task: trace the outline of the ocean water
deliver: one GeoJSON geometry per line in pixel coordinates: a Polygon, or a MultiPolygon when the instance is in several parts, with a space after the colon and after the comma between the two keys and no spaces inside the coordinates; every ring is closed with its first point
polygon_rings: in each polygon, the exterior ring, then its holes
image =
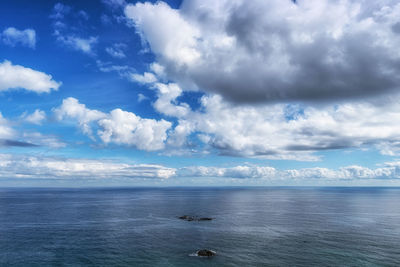
{"type": "Polygon", "coordinates": [[[135,189],[0,189],[0,266],[242,266],[400,266],[400,189],[396,188],[169,188],[163,189],[139,188],[135,189]],[[176,217],[184,214],[214,217],[214,221],[190,222],[180,220],[176,217]],[[210,258],[188,256],[193,252],[204,248],[216,250],[217,256],[210,258]]]}

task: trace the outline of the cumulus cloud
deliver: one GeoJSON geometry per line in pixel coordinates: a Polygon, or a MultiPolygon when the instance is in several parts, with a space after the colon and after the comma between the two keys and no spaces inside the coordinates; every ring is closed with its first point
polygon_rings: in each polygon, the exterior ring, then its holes
{"type": "Polygon", "coordinates": [[[106,114],[100,111],[88,109],[85,105],[80,103],[77,99],[70,97],[71,98],[64,99],[61,106],[57,108],[53,109],[56,119],[60,121],[66,118],[74,119],[78,122],[79,126],[85,134],[92,135],[92,130],[90,124],[95,121],[97,121],[107,116],[106,114]]]}
{"type": "Polygon", "coordinates": [[[25,67],[18,65],[13,65],[10,61],[4,60],[0,65],[0,91],[3,91],[13,89],[23,89],[34,92],[39,93],[47,93],[53,90],[58,90],[59,86],[62,84],[53,80],[51,75],[25,67]]]}
{"type": "Polygon", "coordinates": [[[310,106],[294,104],[235,105],[216,95],[205,95],[200,100],[200,108],[193,110],[188,104],[177,100],[182,96],[183,92],[178,85],[173,83],[165,84],[156,82],[149,86],[156,91],[157,99],[153,102],[153,106],[160,114],[177,119],[177,123],[174,129],[169,132],[167,143],[170,153],[174,149],[180,150],[185,147],[192,151],[194,145],[187,140],[196,138],[199,144],[206,145],[201,148],[206,151],[216,151],[220,154],[224,155],[312,161],[321,159],[313,152],[325,150],[368,147],[372,145],[386,155],[397,155],[400,151],[400,114],[399,97],[392,97],[373,103],[362,101],[320,106],[310,106]]]}
{"type": "Polygon", "coordinates": [[[160,150],[164,148],[164,143],[167,138],[167,131],[171,128],[172,124],[170,122],[163,120],[158,121],[153,119],[144,119],[138,116],[133,113],[124,111],[120,109],[116,109],[111,111],[108,117],[97,121],[101,129],[97,132],[103,142],[108,143],[113,142],[113,143],[129,145],[137,147],[138,149],[150,151],[160,150]]]}
{"type": "Polygon", "coordinates": [[[19,30],[13,27],[9,27],[4,30],[0,36],[1,39],[4,44],[8,45],[13,47],[17,45],[25,46],[31,48],[35,48],[36,44],[36,34],[35,30],[29,28],[24,30],[19,30]]]}
{"type": "Polygon", "coordinates": [[[131,112],[124,111],[120,109],[114,109],[109,113],[105,113],[95,110],[88,109],[84,104],[79,103],[77,99],[71,98],[63,99],[62,105],[53,110],[58,120],[67,119],[73,119],[77,121],[83,132],[91,136],[94,128],[96,128],[98,137],[106,144],[113,143],[132,146],[142,150],[151,151],[160,150],[164,148],[167,137],[167,131],[171,128],[172,124],[167,121],[142,118],[131,112]]]}
{"type": "Polygon", "coordinates": [[[337,1],[322,0],[292,1],[273,0],[269,1],[257,0],[251,2],[242,0],[228,1],[195,0],[183,2],[180,9],[173,9],[163,2],[127,4],[125,14],[134,24],[137,30],[158,58],[156,63],[164,68],[169,80],[176,81],[184,90],[197,89],[219,94],[232,101],[241,102],[283,101],[288,100],[326,100],[371,96],[398,90],[400,79],[400,54],[398,49],[400,45],[399,24],[400,3],[391,0],[374,2],[349,0],[337,1]]]}
{"type": "Polygon", "coordinates": [[[44,120],[46,120],[46,114],[44,111],[37,109],[31,114],[27,114],[26,112],[21,115],[21,118],[25,121],[29,123],[40,125],[41,125],[44,120]]]}
{"type": "Polygon", "coordinates": [[[20,155],[0,154],[0,178],[28,178],[51,179],[104,179],[127,178],[144,178],[167,179],[175,175],[176,170],[172,168],[168,168],[160,165],[142,164],[133,164],[117,163],[113,161],[107,160],[74,159],[50,157],[43,157],[24,155],[20,155]]]}
{"type": "Polygon", "coordinates": [[[179,118],[187,116],[190,112],[190,106],[185,103],[178,103],[177,98],[182,94],[182,90],[177,84],[171,83],[169,84],[157,83],[153,86],[157,91],[157,99],[153,105],[156,110],[165,115],[171,116],[179,118]]]}

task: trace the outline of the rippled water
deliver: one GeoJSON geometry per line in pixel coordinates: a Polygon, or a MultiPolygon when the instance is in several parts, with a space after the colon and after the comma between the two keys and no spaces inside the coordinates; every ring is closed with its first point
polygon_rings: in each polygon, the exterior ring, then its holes
{"type": "Polygon", "coordinates": [[[333,266],[400,266],[400,189],[394,188],[195,188],[171,188],[167,189],[0,189],[0,266],[61,266],[65,265],[82,266],[333,266]],[[175,218],[183,214],[215,217],[214,221],[192,222],[183,221],[175,218]],[[217,251],[217,256],[211,259],[188,256],[202,247],[217,251]]]}

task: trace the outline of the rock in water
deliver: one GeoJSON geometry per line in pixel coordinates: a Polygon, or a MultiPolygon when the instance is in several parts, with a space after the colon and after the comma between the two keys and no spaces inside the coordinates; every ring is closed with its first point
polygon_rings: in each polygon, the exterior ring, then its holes
{"type": "Polygon", "coordinates": [[[182,215],[184,216],[177,217],[182,220],[191,221],[195,220],[195,218],[191,216],[186,215],[182,215]]]}
{"type": "Polygon", "coordinates": [[[209,221],[213,220],[213,218],[207,217],[203,217],[199,218],[196,216],[192,216],[185,215],[178,217],[179,219],[189,221],[209,221]]]}
{"type": "Polygon", "coordinates": [[[211,257],[215,255],[217,253],[214,251],[206,249],[203,249],[196,252],[197,256],[206,257],[211,257]]]}
{"type": "Polygon", "coordinates": [[[203,218],[199,218],[198,221],[209,221],[213,220],[213,218],[207,217],[201,217],[203,218]]]}

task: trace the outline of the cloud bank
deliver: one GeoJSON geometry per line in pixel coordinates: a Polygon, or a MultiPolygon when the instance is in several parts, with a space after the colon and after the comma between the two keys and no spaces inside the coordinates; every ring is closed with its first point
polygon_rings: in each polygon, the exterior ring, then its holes
{"type": "Polygon", "coordinates": [[[132,164],[116,163],[112,161],[102,160],[74,159],[70,159],[51,157],[28,156],[20,155],[0,154],[0,178],[14,178],[37,179],[103,179],[126,178],[146,178],[167,179],[176,174],[174,168],[167,168],[159,165],[143,164],[132,164]]]}
{"type": "Polygon", "coordinates": [[[356,165],[339,168],[338,170],[317,167],[313,168],[278,170],[272,167],[258,166],[246,166],[246,165],[227,168],[213,167],[198,166],[192,167],[187,167],[179,169],[177,175],[184,177],[218,177],[225,178],[248,179],[286,180],[299,180],[312,179],[335,180],[371,179],[400,179],[400,162],[389,162],[384,164],[382,167],[373,169],[356,165]]]}
{"type": "Polygon", "coordinates": [[[373,169],[360,166],[349,166],[336,169],[321,168],[317,167],[313,168],[279,170],[269,166],[241,165],[226,168],[203,166],[197,166],[178,168],[172,168],[154,164],[138,164],[118,163],[112,160],[96,159],[62,158],[46,156],[0,154],[0,178],[13,179],[46,179],[91,180],[95,179],[110,180],[123,178],[130,179],[156,179],[191,178],[195,179],[210,178],[243,179],[270,181],[285,181],[308,180],[334,181],[369,180],[393,180],[400,179],[400,162],[389,162],[380,167],[373,169]]]}
{"type": "Polygon", "coordinates": [[[200,90],[220,94],[226,99],[236,102],[266,102],[299,100],[304,101],[345,99],[371,96],[398,91],[400,82],[400,21],[398,16],[400,9],[398,1],[308,0],[295,1],[283,0],[262,1],[224,0],[220,1],[204,0],[183,1],[180,9],[173,9],[163,2],[128,4],[125,9],[125,14],[134,24],[138,33],[157,57],[157,63],[165,69],[168,79],[176,82],[185,90],[200,90]]]}
{"type": "Polygon", "coordinates": [[[195,111],[188,104],[179,100],[183,95],[183,91],[177,84],[171,83],[167,84],[156,82],[149,85],[155,91],[157,99],[152,103],[156,111],[172,120],[177,120],[175,127],[168,132],[167,147],[168,153],[173,154],[174,150],[182,152],[182,148],[189,152],[196,149],[211,153],[216,152],[222,155],[249,157],[260,157],[272,159],[283,159],[307,161],[313,161],[321,159],[313,153],[318,151],[354,148],[368,148],[373,147],[386,155],[398,155],[400,151],[400,97],[385,98],[384,105],[362,101],[320,106],[308,106],[296,104],[235,105],[216,95],[206,95],[200,98],[200,107],[195,111]]]}
{"type": "Polygon", "coordinates": [[[106,144],[111,143],[128,146],[147,151],[160,151],[165,154],[172,155],[196,153],[216,153],[220,155],[306,161],[317,161],[322,158],[315,152],[339,149],[375,149],[386,155],[395,156],[400,154],[400,98],[387,99],[384,106],[365,102],[344,103],[319,107],[287,104],[245,105],[235,105],[216,95],[203,96],[200,100],[200,107],[195,111],[185,102],[179,101],[183,92],[177,84],[165,84],[156,82],[150,86],[155,91],[157,99],[152,103],[154,109],[169,120],[144,119],[134,113],[116,109],[108,113],[90,109],[73,98],[64,99],[63,105],[53,110],[58,120],[67,119],[71,120],[79,126],[83,132],[94,139],[95,136],[106,144]]]}

